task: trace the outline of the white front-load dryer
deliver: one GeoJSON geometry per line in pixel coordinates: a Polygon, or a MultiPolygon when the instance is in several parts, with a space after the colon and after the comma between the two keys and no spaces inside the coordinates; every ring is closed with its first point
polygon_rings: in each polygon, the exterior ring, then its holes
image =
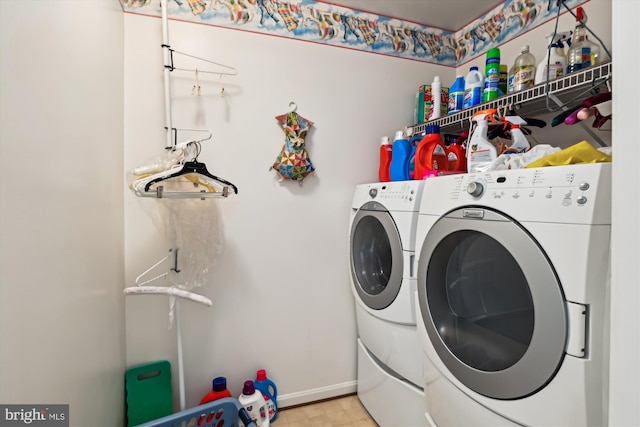
{"type": "Polygon", "coordinates": [[[427,179],[424,191],[430,197],[422,199],[416,237],[418,333],[424,353],[435,370],[425,380],[427,419],[435,426],[499,425],[556,426],[606,426],[608,399],[608,311],[611,163],[599,163],[445,176],[427,179]]]}
{"type": "Polygon", "coordinates": [[[357,186],[353,199],[349,230],[349,249],[351,288],[354,296],[358,335],[358,397],[376,421],[383,427],[401,425],[408,427],[423,425],[424,416],[424,401],[421,352],[416,331],[415,299],[416,281],[415,236],[419,204],[424,181],[403,181],[397,182],[364,184],[357,186]]]}

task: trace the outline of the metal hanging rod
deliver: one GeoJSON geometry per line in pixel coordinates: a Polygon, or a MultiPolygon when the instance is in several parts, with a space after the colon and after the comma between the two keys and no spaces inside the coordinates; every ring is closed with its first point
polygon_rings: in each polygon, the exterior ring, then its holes
{"type": "Polygon", "coordinates": [[[171,71],[177,70],[180,71],[184,71],[214,74],[222,76],[233,76],[237,75],[237,70],[233,67],[213,61],[189,54],[182,52],[173,49],[168,45],[163,44],[162,47],[169,50],[170,54],[169,56],[170,64],[165,64],[165,68],[167,68],[171,71]],[[181,68],[175,67],[173,57],[173,53],[174,53],[188,57],[205,62],[221,67],[225,68],[231,71],[215,71],[199,69],[193,69],[181,68]]]}

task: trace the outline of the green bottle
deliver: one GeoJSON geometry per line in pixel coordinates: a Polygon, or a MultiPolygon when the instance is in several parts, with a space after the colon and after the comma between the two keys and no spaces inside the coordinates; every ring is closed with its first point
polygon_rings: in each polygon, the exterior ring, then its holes
{"type": "Polygon", "coordinates": [[[490,101],[499,97],[500,95],[499,89],[500,73],[500,49],[496,47],[489,50],[486,55],[485,83],[485,87],[483,99],[484,102],[490,101]]]}

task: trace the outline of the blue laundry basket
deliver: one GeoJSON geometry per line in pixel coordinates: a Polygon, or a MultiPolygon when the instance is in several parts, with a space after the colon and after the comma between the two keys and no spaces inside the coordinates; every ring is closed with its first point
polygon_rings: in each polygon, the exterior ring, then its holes
{"type": "Polygon", "coordinates": [[[228,427],[237,426],[240,419],[246,427],[257,427],[237,398],[224,398],[211,402],[151,421],[139,425],[136,427],[181,427],[185,426],[194,427],[228,427]]]}

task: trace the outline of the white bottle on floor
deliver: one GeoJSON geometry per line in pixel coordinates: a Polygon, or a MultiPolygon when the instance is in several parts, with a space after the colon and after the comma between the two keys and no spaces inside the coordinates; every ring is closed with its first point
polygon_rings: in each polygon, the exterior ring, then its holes
{"type": "Polygon", "coordinates": [[[261,391],[255,389],[254,381],[247,380],[245,381],[242,393],[238,399],[247,412],[250,417],[256,425],[258,427],[269,427],[270,424],[268,408],[261,391]]]}

